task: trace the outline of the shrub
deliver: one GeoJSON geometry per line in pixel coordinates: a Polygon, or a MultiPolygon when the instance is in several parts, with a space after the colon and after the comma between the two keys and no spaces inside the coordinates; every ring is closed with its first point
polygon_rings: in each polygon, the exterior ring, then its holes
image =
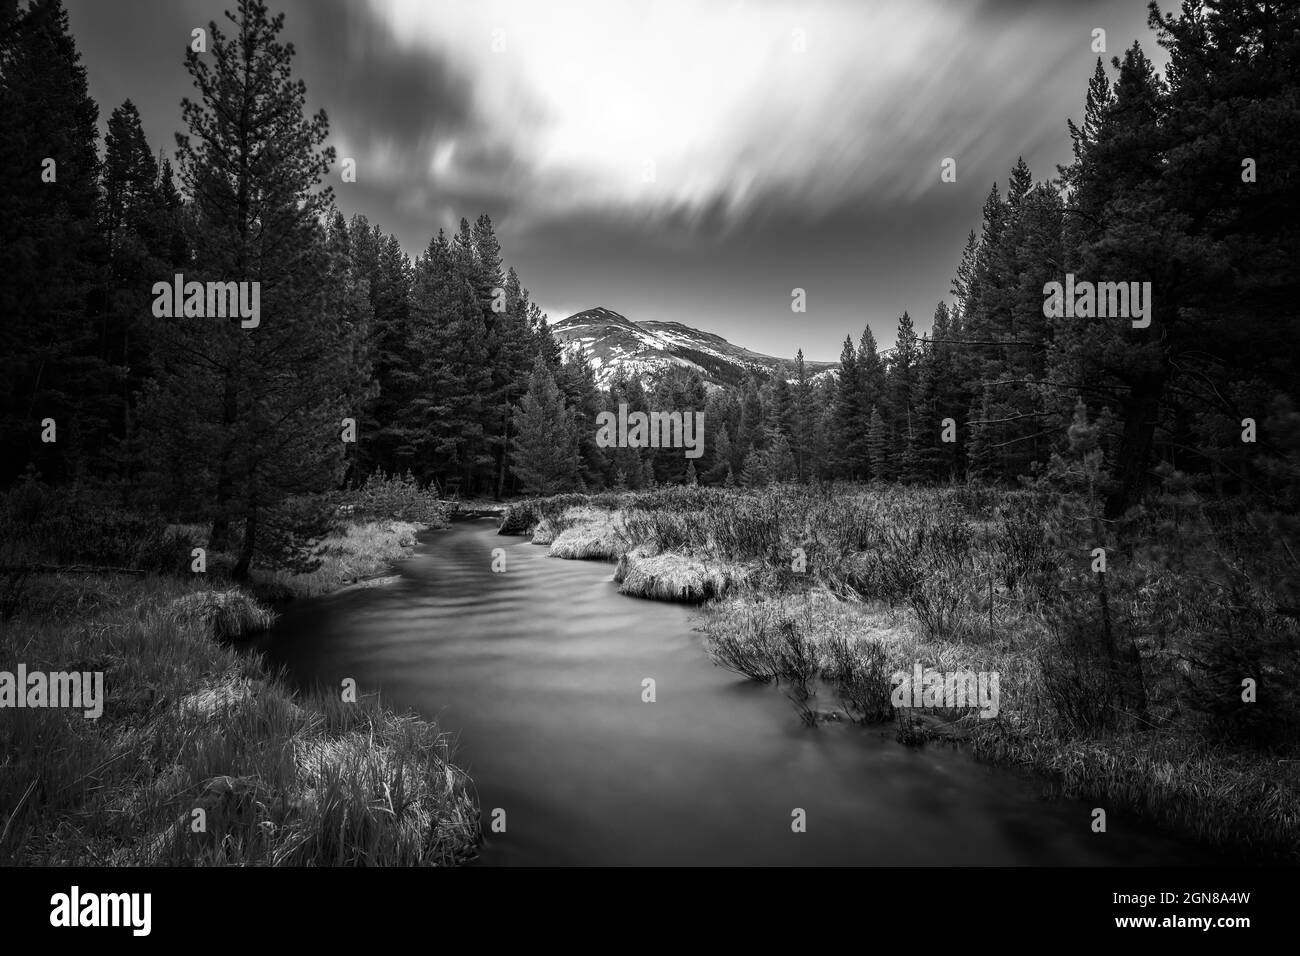
{"type": "Polygon", "coordinates": [[[437,527],[445,527],[448,522],[448,510],[433,484],[422,487],[409,471],[404,476],[388,475],[377,468],[360,487],[344,492],[340,502],[341,510],[355,517],[373,520],[393,520],[406,521],[437,527]]]}
{"type": "Polygon", "coordinates": [[[825,645],[827,657],[822,674],[834,687],[851,718],[860,722],[882,722],[891,719],[893,712],[891,701],[892,685],[887,653],[878,641],[867,639],[851,640],[843,634],[830,636],[825,645]]]}

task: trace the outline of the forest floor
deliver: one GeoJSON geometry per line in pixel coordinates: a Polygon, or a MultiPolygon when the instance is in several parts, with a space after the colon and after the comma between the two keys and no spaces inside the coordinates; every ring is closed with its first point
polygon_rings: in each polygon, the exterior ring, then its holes
{"type": "Polygon", "coordinates": [[[269,627],[275,614],[255,593],[279,600],[328,592],[369,579],[412,551],[423,522],[355,521],[323,541],[323,565],[311,574],[259,574],[247,590],[221,580],[222,555],[210,556],[210,574],[182,577],[162,575],[43,574],[24,579],[19,596],[9,593],[0,669],[24,664],[27,672],[102,672],[102,716],[91,720],[79,709],[36,707],[5,709],[0,729],[0,865],[432,865],[463,863],[475,855],[479,838],[478,809],[469,777],[454,764],[450,743],[433,722],[390,711],[362,696],[354,703],[321,695],[292,693],[268,672],[259,655],[239,651],[237,643],[269,627]]]}
{"type": "Polygon", "coordinates": [[[1295,619],[1278,614],[1256,539],[1233,536],[1246,522],[1180,504],[1176,530],[1188,544],[1184,555],[1152,509],[1132,526],[1104,540],[1110,568],[1098,576],[1093,541],[1078,533],[1080,501],[1036,493],[974,488],[782,488],[762,490],[683,488],[589,496],[566,495],[514,504],[502,533],[528,533],[556,557],[612,561],[623,594],[702,604],[705,648],[714,662],[748,679],[783,685],[806,724],[833,719],[894,724],[903,743],[960,738],[981,758],[1028,767],[1052,779],[1064,795],[1086,798],[1109,813],[1132,813],[1247,862],[1300,861],[1300,735],[1296,734],[1300,636],[1295,619]],[[1243,701],[1246,678],[1253,681],[1255,700],[1243,701]]]}

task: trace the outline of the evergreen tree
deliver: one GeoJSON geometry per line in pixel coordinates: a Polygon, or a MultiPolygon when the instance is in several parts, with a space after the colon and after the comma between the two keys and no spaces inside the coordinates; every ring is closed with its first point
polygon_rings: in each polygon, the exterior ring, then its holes
{"type": "Polygon", "coordinates": [[[865,472],[861,458],[862,450],[862,424],[863,420],[862,390],[858,374],[857,357],[851,337],[846,337],[841,353],[837,386],[833,408],[829,440],[836,473],[839,477],[850,479],[862,477],[865,472]]]}
{"type": "Polygon", "coordinates": [[[958,318],[963,317],[969,312],[974,281],[975,265],[978,252],[978,245],[975,231],[971,230],[968,235],[956,273],[951,283],[950,290],[955,302],[955,311],[958,318]]]}
{"type": "MultiPolygon", "coordinates": [[[[654,482],[653,463],[647,449],[632,447],[614,447],[607,450],[613,473],[622,472],[627,486],[633,490],[637,490],[654,482]]],[[[635,376],[627,377],[621,374],[611,383],[607,411],[617,414],[619,405],[625,403],[629,412],[649,412],[649,399],[639,379],[635,376]]]]}
{"type": "Polygon", "coordinates": [[[751,448],[746,455],[739,482],[746,487],[763,487],[769,484],[772,478],[768,468],[768,457],[763,448],[751,448]]]}
{"type": "MultiPolygon", "coordinates": [[[[887,372],[887,388],[889,417],[886,421],[887,430],[891,437],[891,446],[900,466],[902,453],[914,442],[915,430],[915,411],[914,404],[916,399],[919,357],[919,346],[912,319],[905,310],[898,320],[896,342],[887,372]]],[[[909,458],[909,464],[915,471],[915,461],[909,458]]]]}
{"type": "MultiPolygon", "coordinates": [[[[734,454],[730,437],[726,425],[722,424],[712,430],[707,448],[707,454],[712,463],[704,475],[704,479],[707,484],[718,484],[722,482],[726,475],[731,473],[734,454]]],[[[708,418],[706,412],[706,423],[708,418]]]]}
{"type": "Polygon", "coordinates": [[[894,478],[893,455],[887,426],[877,407],[873,406],[870,413],[867,441],[872,480],[887,481],[894,478]]]}
{"type": "Polygon", "coordinates": [[[530,303],[528,308],[529,322],[537,343],[537,350],[545,362],[553,369],[558,369],[563,357],[561,346],[552,334],[547,317],[535,303],[530,303]]]}
{"type": "Polygon", "coordinates": [[[764,409],[759,394],[758,383],[752,375],[745,380],[741,400],[741,412],[736,433],[737,452],[743,456],[752,448],[761,447],[764,439],[765,429],[764,409]]]}
{"type": "Polygon", "coordinates": [[[961,430],[956,428],[966,404],[956,377],[951,312],[942,300],[936,307],[933,325],[933,335],[921,351],[918,368],[917,401],[917,423],[913,441],[918,480],[943,481],[953,479],[960,466],[961,430]],[[956,441],[944,441],[945,421],[951,419],[956,441]]]}
{"type": "MultiPolygon", "coordinates": [[[[680,413],[684,421],[694,416],[696,412],[705,412],[707,399],[703,381],[697,370],[674,366],[665,370],[655,383],[650,400],[651,407],[665,413],[680,413]]],[[[653,463],[656,480],[672,484],[681,484],[687,461],[681,448],[669,448],[652,449],[648,457],[653,463]]],[[[696,436],[707,448],[709,424],[706,414],[704,436],[696,436]]]]}
{"type": "Polygon", "coordinates": [[[490,492],[493,460],[484,432],[484,401],[492,380],[487,360],[486,325],[472,286],[455,264],[456,248],[440,230],[415,266],[410,302],[413,331],[412,352],[418,356],[417,381],[409,408],[414,419],[415,453],[419,476],[470,494],[490,492]]]}
{"type": "Polygon", "coordinates": [[[277,512],[289,496],[336,487],[343,469],[342,418],[359,416],[368,370],[357,368],[356,336],[362,332],[343,264],[321,228],[331,199],[329,189],[316,190],[333,160],[325,114],[305,115],[305,84],[291,78],[292,47],[279,41],[284,17],[271,17],[261,0],[239,0],[230,37],[214,23],[208,24],[209,54],[186,53],[186,64],[199,96],[181,103],[189,133],[177,135],[182,178],[191,201],[195,263],[186,280],[260,283],[260,325],[245,329],[237,319],[183,317],[158,320],[160,370],[151,401],[159,455],[180,457],[212,518],[211,550],[226,550],[234,526],[243,526],[234,576],[245,577],[258,547],[259,528],[278,519],[277,512]]]}
{"type": "MultiPolygon", "coordinates": [[[[1146,484],[1165,393],[1174,367],[1169,363],[1177,342],[1178,315],[1190,289],[1186,276],[1189,262],[1202,261],[1191,286],[1208,281],[1219,269],[1207,256],[1208,249],[1195,249],[1183,226],[1186,215],[1166,205],[1161,182],[1163,159],[1162,103],[1159,86],[1150,63],[1136,43],[1113,63],[1120,70],[1113,96],[1093,119],[1095,141],[1080,144],[1081,158],[1068,177],[1075,186],[1069,215],[1086,223],[1074,226],[1065,266],[1076,274],[1126,281],[1152,280],[1159,307],[1147,329],[1135,329],[1124,317],[1062,317],[1048,320],[1055,344],[1052,379],[1113,396],[1123,430],[1116,483],[1107,503],[1107,517],[1119,517],[1137,498],[1146,484]]],[[[1058,419],[1068,414],[1069,393],[1059,396],[1058,419]]]]}
{"type": "MultiPolygon", "coordinates": [[[[580,480],[588,489],[598,489],[605,486],[608,463],[605,453],[596,443],[596,417],[602,409],[602,397],[590,365],[578,355],[569,355],[564,357],[555,375],[557,384],[563,393],[566,406],[573,412],[578,444],[580,480]]],[[[542,361],[550,368],[550,360],[542,354],[542,361]]]]}
{"type": "Polygon", "coordinates": [[[968,477],[980,481],[990,481],[1001,475],[1000,460],[996,448],[995,433],[991,424],[992,407],[988,390],[984,389],[977,405],[973,405],[969,413],[966,427],[971,437],[968,442],[968,477]]]}
{"type": "Polygon", "coordinates": [[[111,113],[108,123],[102,179],[101,226],[107,260],[104,307],[100,329],[100,356],[114,372],[114,447],[110,451],[110,464],[130,485],[141,453],[137,437],[139,396],[152,374],[153,357],[149,329],[153,282],[167,279],[184,266],[186,246],[178,197],[170,180],[170,165],[161,170],[147,143],[137,109],[129,99],[111,113]]]}
{"type": "Polygon", "coordinates": [[[795,459],[797,481],[806,482],[813,477],[817,469],[817,463],[823,456],[819,420],[813,388],[805,363],[803,351],[799,348],[795,362],[795,382],[793,392],[791,414],[791,449],[795,459]]]}
{"type": "MultiPolygon", "coordinates": [[[[491,386],[484,402],[485,413],[484,432],[494,459],[494,493],[499,497],[505,492],[508,452],[510,445],[511,408],[529,385],[531,365],[538,352],[535,332],[529,327],[526,297],[516,276],[511,269],[512,280],[508,286],[504,275],[500,246],[489,217],[482,213],[469,233],[468,243],[472,254],[463,261],[473,263],[467,275],[479,301],[487,331],[487,359],[491,375],[491,386]],[[497,306],[504,302],[504,310],[497,306]]],[[[462,219],[462,236],[466,224],[462,219]]]]}
{"type": "Polygon", "coordinates": [[[412,468],[422,437],[422,423],[412,416],[411,409],[419,387],[421,356],[414,350],[415,332],[412,323],[412,266],[395,236],[385,236],[378,226],[371,226],[363,217],[355,216],[348,229],[351,258],[358,277],[366,283],[373,318],[372,355],[376,395],[366,406],[364,422],[371,438],[358,449],[362,469],[367,475],[376,469],[396,473],[412,468]]]}
{"type": "Polygon", "coordinates": [[[113,410],[103,397],[117,393],[96,325],[105,309],[105,254],[99,220],[97,129],[98,108],[88,94],[86,79],[61,0],[35,0],[23,11],[10,10],[0,55],[0,166],[4,171],[0,197],[4,281],[0,283],[0,441],[5,449],[0,480],[11,479],[31,462],[49,479],[84,473],[91,459],[107,440],[113,410]],[[43,444],[40,438],[45,418],[56,421],[57,441],[43,444]]]}
{"type": "Polygon", "coordinates": [[[565,407],[562,394],[556,385],[545,362],[539,357],[535,361],[528,388],[513,410],[511,466],[525,494],[550,495],[575,489],[579,480],[579,471],[576,430],[572,415],[565,407]]]}

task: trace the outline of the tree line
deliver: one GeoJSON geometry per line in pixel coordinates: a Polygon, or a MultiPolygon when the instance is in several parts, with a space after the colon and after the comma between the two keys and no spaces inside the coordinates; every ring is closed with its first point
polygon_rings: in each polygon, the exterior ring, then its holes
{"type": "Polygon", "coordinates": [[[1137,41],[1107,68],[1099,57],[1079,124],[1069,121],[1074,161],[1037,183],[1022,158],[986,198],[979,230],[969,233],[948,299],[936,305],[931,331],[918,337],[909,313],[899,317],[894,347],[882,354],[869,327],[845,340],[835,380],[810,383],[798,358],[793,377],[755,378],[741,389],[708,397],[709,448],[701,481],[854,480],[937,482],[972,479],[1011,483],[1043,473],[1080,414],[1094,422],[1106,462],[1105,511],[1112,519],[1129,510],[1151,486],[1177,476],[1172,484],[1295,506],[1300,468],[1300,308],[1300,10],[1290,4],[1209,2],[1164,15],[1151,3],[1149,21],[1171,64],[1159,77],[1137,41]],[[1044,315],[1045,287],[1069,274],[1091,282],[1152,283],[1146,324],[1109,315],[1044,315]]]}
{"type": "Polygon", "coordinates": [[[1108,470],[1106,512],[1121,515],[1155,482],[1176,474],[1217,492],[1295,497],[1300,414],[1296,411],[1300,213],[1300,9],[1216,1],[1163,16],[1153,3],[1149,20],[1171,63],[1161,78],[1137,43],[1091,77],[1081,124],[1070,123],[1074,161],[1037,183],[1022,159],[989,195],[927,334],[904,312],[891,349],[880,349],[869,327],[845,340],[835,374],[809,375],[801,351],[790,368],[721,389],[678,367],[645,382],[624,375],[602,390],[578,353],[562,354],[542,313],[504,256],[487,214],[436,234],[413,261],[380,225],[342,214],[326,181],[336,163],[325,113],[309,114],[282,25],[261,0],[243,0],[185,62],[194,85],[171,156],[149,144],[130,100],[112,110],[100,157],[97,113],[60,0],[35,0],[23,10],[0,3],[0,227],[6,235],[0,297],[0,425],[6,486],[25,474],[53,483],[94,483],[132,505],[211,525],[211,547],[238,554],[237,575],[304,518],[304,500],[377,471],[406,472],[449,493],[476,496],[642,487],[659,481],[751,486],[776,481],[1013,482],[1042,472],[1081,413],[1097,427],[1108,470]],[[624,402],[633,410],[705,410],[704,456],[692,461],[678,449],[598,448],[595,416],[624,402]],[[152,286],[177,274],[188,280],[260,282],[264,320],[256,330],[213,318],[154,318],[152,286]],[[1044,285],[1070,274],[1100,281],[1152,283],[1152,321],[1141,329],[1119,318],[1044,316],[1044,285]]]}

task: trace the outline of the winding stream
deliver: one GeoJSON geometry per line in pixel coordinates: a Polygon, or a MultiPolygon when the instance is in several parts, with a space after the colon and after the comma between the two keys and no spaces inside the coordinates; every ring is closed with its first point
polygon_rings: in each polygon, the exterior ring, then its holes
{"type": "Polygon", "coordinates": [[[344,677],[354,677],[362,694],[379,690],[387,704],[435,718],[458,738],[457,759],[476,781],[486,831],[494,807],[506,810],[506,833],[486,833],[481,864],[1101,865],[1215,863],[1209,853],[1110,813],[1109,833],[1092,833],[1088,804],[1047,797],[1044,783],[1006,768],[986,766],[951,746],[904,747],[893,739],[892,729],[836,724],[805,728],[781,691],[749,683],[711,664],[703,650],[694,608],[619,596],[608,563],[556,560],[526,539],[497,536],[495,518],[457,520],[449,530],[426,533],[416,554],[399,566],[397,582],[291,604],[261,647],[298,684],[337,688],[344,677]],[[506,550],[506,573],[490,570],[495,547],[506,550]],[[793,809],[806,811],[806,833],[791,832],[793,809]],[[642,701],[644,678],[656,681],[656,702],[642,701]]]}

